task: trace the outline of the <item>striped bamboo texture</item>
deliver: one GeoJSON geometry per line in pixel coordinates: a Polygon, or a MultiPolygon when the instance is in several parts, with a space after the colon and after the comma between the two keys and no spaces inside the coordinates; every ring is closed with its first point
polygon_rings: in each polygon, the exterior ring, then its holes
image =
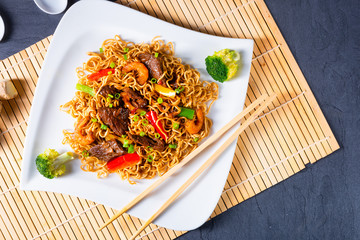
{"type": "MultiPolygon", "coordinates": [[[[248,91],[245,105],[248,105],[263,93],[276,92],[278,96],[270,107],[239,137],[233,163],[223,193],[211,217],[215,216],[302,170],[306,164],[315,162],[336,150],[339,146],[320,109],[304,77],[263,0],[191,0],[134,0],[130,1],[122,0],[119,3],[161,19],[189,29],[220,36],[254,39],[254,51],[248,91]]],[[[125,214],[102,232],[97,231],[98,227],[116,212],[113,209],[84,199],[54,193],[18,190],[21,162],[28,117],[38,77],[51,37],[49,37],[0,62],[0,78],[11,78],[19,93],[19,97],[9,101],[3,101],[4,108],[0,116],[0,239],[127,239],[140,227],[143,221],[125,214]]],[[[184,233],[150,225],[140,234],[140,239],[173,239],[184,233]]]]}

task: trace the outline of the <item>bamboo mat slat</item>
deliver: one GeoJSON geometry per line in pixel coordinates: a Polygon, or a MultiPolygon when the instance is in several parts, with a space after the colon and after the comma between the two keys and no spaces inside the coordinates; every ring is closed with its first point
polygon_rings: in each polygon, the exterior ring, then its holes
{"type": "MultiPolygon", "coordinates": [[[[242,202],[304,169],[307,164],[313,163],[337,150],[339,146],[300,69],[263,0],[194,0],[190,1],[182,0],[119,0],[118,3],[171,23],[190,29],[219,36],[254,39],[253,59],[245,105],[247,106],[263,93],[277,92],[278,96],[265,112],[239,136],[231,169],[222,194],[211,218],[242,202]]],[[[115,213],[114,209],[80,198],[54,193],[31,191],[24,192],[18,189],[23,148],[29,114],[39,74],[52,37],[51,36],[0,62],[0,78],[11,78],[19,93],[17,98],[3,102],[4,108],[0,116],[0,239],[128,239],[145,221],[125,214],[101,232],[97,231],[98,227],[115,213]]],[[[141,239],[174,239],[186,232],[164,229],[151,223],[141,234],[141,239]]]]}

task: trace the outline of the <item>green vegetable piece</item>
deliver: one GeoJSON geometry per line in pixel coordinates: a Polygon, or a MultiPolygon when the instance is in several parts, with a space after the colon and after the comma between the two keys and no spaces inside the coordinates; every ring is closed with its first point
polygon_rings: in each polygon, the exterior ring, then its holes
{"type": "Polygon", "coordinates": [[[161,137],[159,133],[156,133],[155,136],[155,138],[160,138],[161,137]]]}
{"type": "Polygon", "coordinates": [[[142,125],[145,126],[147,126],[149,122],[148,121],[147,119],[143,119],[142,121],[142,125]]]}
{"type": "Polygon", "coordinates": [[[128,153],[134,153],[135,152],[134,147],[133,143],[132,145],[131,143],[128,148],[128,153]]]}
{"type": "Polygon", "coordinates": [[[163,99],[159,97],[157,100],[157,101],[159,104],[163,103],[163,99]]]}
{"type": "Polygon", "coordinates": [[[174,149],[178,148],[177,147],[177,144],[169,144],[169,148],[174,149]]]}
{"type": "Polygon", "coordinates": [[[95,92],[94,89],[88,86],[77,83],[76,85],[76,89],[83,92],[90,94],[91,96],[95,96],[95,92]]]}
{"type": "Polygon", "coordinates": [[[113,98],[114,98],[114,96],[110,94],[108,94],[108,97],[113,98]]]}
{"type": "Polygon", "coordinates": [[[115,95],[115,99],[119,99],[121,97],[120,93],[116,93],[115,95]]]}
{"type": "Polygon", "coordinates": [[[152,78],[151,81],[151,83],[157,83],[157,79],[156,78],[152,78]]]}
{"type": "Polygon", "coordinates": [[[99,48],[100,53],[103,53],[103,48],[99,48]]]}
{"type": "Polygon", "coordinates": [[[114,68],[115,67],[115,63],[113,62],[111,62],[110,65],[111,68],[114,68]]]}
{"type": "Polygon", "coordinates": [[[109,106],[109,108],[112,108],[113,106],[114,105],[110,103],[109,106]]]}
{"type": "Polygon", "coordinates": [[[154,56],[156,57],[154,58],[157,58],[159,54],[158,52],[155,52],[154,56]]]}
{"type": "Polygon", "coordinates": [[[239,67],[238,61],[240,60],[240,54],[237,52],[233,50],[228,49],[224,49],[214,53],[214,55],[210,56],[209,56],[205,59],[206,69],[210,76],[215,80],[222,82],[226,81],[233,77],[236,73],[239,67]]]}
{"type": "Polygon", "coordinates": [[[97,119],[96,118],[92,118],[91,121],[93,122],[97,122],[97,119]]]}
{"type": "Polygon", "coordinates": [[[124,138],[128,137],[125,135],[120,136],[123,138],[124,138]]]}
{"type": "Polygon", "coordinates": [[[127,148],[128,146],[129,148],[129,140],[124,140],[123,147],[127,148]]]}
{"type": "Polygon", "coordinates": [[[111,102],[111,98],[109,97],[106,98],[107,102],[111,102]]]}
{"type": "Polygon", "coordinates": [[[146,111],[142,111],[140,114],[141,116],[145,116],[146,115],[146,111]]]}
{"type": "Polygon", "coordinates": [[[133,118],[133,121],[136,122],[139,120],[139,116],[137,115],[136,114],[133,118]]]}
{"type": "Polygon", "coordinates": [[[179,87],[175,89],[175,92],[178,94],[182,92],[183,90],[184,92],[184,86],[179,86],[179,87]]]}
{"type": "Polygon", "coordinates": [[[190,108],[180,107],[181,111],[177,116],[181,117],[185,117],[191,120],[194,118],[195,110],[190,108]]]}
{"type": "Polygon", "coordinates": [[[124,48],[124,50],[126,53],[129,52],[129,48],[125,47],[127,48],[124,48]]]}
{"type": "Polygon", "coordinates": [[[149,155],[147,158],[147,161],[151,163],[153,160],[153,156],[149,155]]]}
{"type": "Polygon", "coordinates": [[[199,138],[197,137],[195,137],[194,140],[194,142],[198,142],[199,138]]]}
{"type": "Polygon", "coordinates": [[[87,150],[83,150],[82,153],[83,158],[84,157],[88,157],[89,156],[89,152],[87,150]]]}
{"type": "Polygon", "coordinates": [[[173,127],[175,130],[179,129],[179,123],[175,122],[174,124],[173,122],[173,127]]]}
{"type": "Polygon", "coordinates": [[[107,128],[107,125],[101,124],[101,127],[100,128],[104,130],[108,129],[107,128]]]}
{"type": "Polygon", "coordinates": [[[126,59],[127,61],[128,57],[125,53],[123,56],[125,61],[126,59]]]}
{"type": "Polygon", "coordinates": [[[145,136],[145,132],[141,131],[140,134],[141,137],[145,136]]]}
{"type": "Polygon", "coordinates": [[[66,170],[66,168],[65,164],[70,161],[74,159],[74,154],[71,152],[66,152],[60,155],[56,150],[52,149],[46,149],[43,153],[38,155],[36,159],[36,167],[40,174],[49,179],[60,176],[64,174],[66,170]]]}

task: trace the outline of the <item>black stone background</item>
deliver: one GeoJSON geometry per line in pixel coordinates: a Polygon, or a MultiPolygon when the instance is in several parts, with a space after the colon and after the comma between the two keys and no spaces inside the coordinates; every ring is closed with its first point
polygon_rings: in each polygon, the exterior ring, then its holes
{"type": "MultiPolygon", "coordinates": [[[[313,165],[309,165],[301,172],[229,210],[206,223],[201,227],[182,236],[178,239],[201,239],[205,240],[218,239],[360,239],[360,181],[359,177],[360,163],[360,129],[360,78],[359,74],[360,52],[360,0],[293,0],[289,1],[265,0],[273,16],[305,76],[329,123],[340,145],[341,149],[313,165]]],[[[3,59],[23,49],[53,33],[62,15],[48,15],[40,11],[31,0],[0,0],[0,12],[5,19],[8,31],[6,38],[0,45],[0,59],[3,59]]],[[[76,0],[70,0],[70,6],[76,0]]]]}

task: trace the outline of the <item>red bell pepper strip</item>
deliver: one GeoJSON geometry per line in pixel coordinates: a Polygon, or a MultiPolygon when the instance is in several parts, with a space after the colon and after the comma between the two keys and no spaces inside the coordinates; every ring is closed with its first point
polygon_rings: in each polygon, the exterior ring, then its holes
{"type": "Polygon", "coordinates": [[[159,80],[157,83],[160,85],[166,86],[162,80],[159,80]]]}
{"type": "Polygon", "coordinates": [[[126,154],[115,158],[111,160],[107,163],[107,168],[112,172],[121,169],[125,168],[130,167],[137,164],[140,160],[141,159],[139,155],[136,153],[132,153],[130,154],[126,154]]]}
{"type": "Polygon", "coordinates": [[[133,114],[137,113],[138,109],[138,108],[135,107],[135,108],[131,110],[131,114],[133,114]]]}
{"type": "Polygon", "coordinates": [[[168,137],[168,135],[163,126],[161,122],[159,120],[158,122],[157,113],[154,111],[150,111],[146,113],[146,117],[149,121],[151,124],[164,140],[167,141],[168,137]]]}
{"type": "Polygon", "coordinates": [[[109,75],[110,70],[113,75],[115,73],[115,69],[109,68],[106,69],[103,69],[96,73],[93,73],[87,76],[88,79],[94,81],[95,81],[102,77],[109,75]]]}

